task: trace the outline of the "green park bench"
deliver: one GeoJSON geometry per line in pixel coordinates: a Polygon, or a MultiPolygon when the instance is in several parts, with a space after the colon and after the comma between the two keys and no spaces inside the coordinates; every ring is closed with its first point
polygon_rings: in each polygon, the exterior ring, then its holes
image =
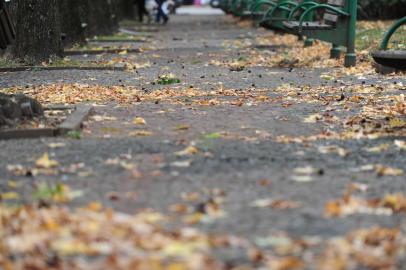
{"type": "Polygon", "coordinates": [[[0,49],[6,49],[6,47],[12,43],[15,38],[15,30],[7,9],[6,5],[4,1],[0,0],[0,49]]]}
{"type": "MultiPolygon", "coordinates": [[[[284,24],[285,21],[290,20],[306,11],[309,8],[317,4],[312,0],[305,0],[298,2],[287,0],[281,0],[276,5],[272,6],[263,14],[261,19],[259,23],[262,27],[273,30],[293,34],[297,34],[300,40],[303,40],[301,33],[299,33],[290,28],[287,28],[284,24]]],[[[305,18],[306,21],[313,21],[313,13],[308,13],[305,18]]],[[[311,39],[306,39],[305,46],[312,46],[313,40],[311,39]]]]}
{"type": "Polygon", "coordinates": [[[248,12],[250,17],[255,21],[260,21],[268,9],[277,5],[284,0],[278,0],[274,1],[268,0],[256,0],[254,1],[253,1],[248,12]]]}
{"type": "MultiPolygon", "coordinates": [[[[261,22],[272,24],[274,22],[281,22],[293,19],[291,18],[296,15],[300,11],[304,12],[310,7],[315,5],[315,2],[312,0],[304,0],[301,2],[297,2],[289,0],[281,0],[278,4],[269,8],[263,15],[261,22]]],[[[312,13],[310,13],[304,18],[308,21],[313,21],[312,13]]],[[[286,29],[282,23],[279,28],[286,29]]]]}
{"type": "Polygon", "coordinates": [[[232,0],[230,9],[232,14],[235,16],[243,18],[246,18],[247,12],[250,14],[249,10],[249,6],[251,5],[252,0],[232,0]]]}
{"type": "Polygon", "coordinates": [[[394,23],[385,34],[385,35],[378,51],[372,52],[372,56],[377,63],[382,65],[388,67],[394,68],[400,70],[406,70],[406,49],[388,50],[388,45],[390,40],[393,35],[401,26],[406,25],[406,16],[405,16],[394,23]]]}
{"type": "Polygon", "coordinates": [[[228,13],[229,1],[230,0],[220,0],[219,3],[218,7],[217,8],[221,9],[223,12],[228,13]]]}
{"type": "MultiPolygon", "coordinates": [[[[299,20],[292,20],[284,21],[283,23],[285,27],[305,36],[309,38],[313,38],[331,43],[332,47],[330,55],[331,58],[339,58],[341,53],[340,46],[346,47],[346,51],[344,64],[346,67],[355,66],[356,62],[355,45],[357,2],[356,0],[328,0],[326,4],[321,4],[314,2],[314,4],[306,4],[310,6],[300,16],[299,20]],[[324,15],[322,21],[309,21],[308,18],[309,14],[320,9],[324,10],[324,15]]],[[[292,10],[291,17],[294,14],[292,10]]]]}

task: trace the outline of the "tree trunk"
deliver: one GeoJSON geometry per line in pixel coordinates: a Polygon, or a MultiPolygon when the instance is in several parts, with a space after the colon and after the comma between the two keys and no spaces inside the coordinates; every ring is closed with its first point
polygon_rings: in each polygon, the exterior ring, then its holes
{"type": "Polygon", "coordinates": [[[117,2],[117,12],[119,19],[135,19],[134,0],[120,0],[115,2],[117,2]]]}
{"type": "Polygon", "coordinates": [[[81,10],[81,6],[84,1],[82,0],[59,0],[59,9],[61,20],[61,26],[63,45],[66,46],[78,43],[83,45],[86,41],[85,32],[85,27],[83,14],[81,10]]]}
{"type": "Polygon", "coordinates": [[[17,11],[18,7],[17,6],[17,1],[13,0],[14,1],[7,2],[6,5],[8,9],[10,16],[14,24],[15,25],[16,25],[17,11]]]}
{"type": "Polygon", "coordinates": [[[88,11],[87,22],[88,26],[87,33],[88,36],[101,35],[108,35],[113,33],[117,30],[118,26],[117,16],[114,12],[114,9],[111,0],[88,0],[89,12],[88,11]]]}
{"type": "Polygon", "coordinates": [[[59,0],[17,0],[18,4],[16,29],[17,33],[15,45],[13,51],[13,56],[28,64],[36,64],[50,59],[54,57],[59,57],[63,55],[63,50],[61,40],[60,20],[57,5],[59,0]]]}

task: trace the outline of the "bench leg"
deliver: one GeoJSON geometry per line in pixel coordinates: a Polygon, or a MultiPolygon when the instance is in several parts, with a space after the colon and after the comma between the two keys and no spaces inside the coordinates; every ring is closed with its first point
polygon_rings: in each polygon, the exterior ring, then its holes
{"type": "Polygon", "coordinates": [[[330,58],[339,59],[340,57],[341,51],[337,45],[333,44],[332,49],[330,51],[330,58]]]}
{"type": "Polygon", "coordinates": [[[308,47],[313,46],[314,39],[308,38],[304,41],[304,47],[308,47]]]}
{"type": "Polygon", "coordinates": [[[344,66],[347,67],[355,66],[356,64],[355,44],[356,32],[356,28],[357,6],[357,1],[351,1],[350,4],[350,12],[351,16],[350,16],[348,28],[347,49],[346,53],[345,58],[344,66]]]}
{"type": "Polygon", "coordinates": [[[347,52],[345,56],[344,66],[347,67],[351,67],[356,65],[356,55],[355,53],[351,53],[347,52]]]}

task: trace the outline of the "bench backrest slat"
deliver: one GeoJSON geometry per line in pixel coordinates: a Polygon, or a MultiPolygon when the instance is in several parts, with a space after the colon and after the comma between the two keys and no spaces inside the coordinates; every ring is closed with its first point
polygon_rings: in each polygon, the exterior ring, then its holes
{"type": "MultiPolygon", "coordinates": [[[[335,25],[338,21],[340,17],[340,16],[333,12],[329,10],[325,10],[325,12],[323,18],[326,24],[335,25]]],[[[346,4],[346,0],[329,0],[326,3],[337,8],[344,9],[345,9],[346,4]]],[[[347,0],[348,1],[350,0],[347,0]]]]}
{"type": "Polygon", "coordinates": [[[328,4],[334,6],[340,7],[344,7],[345,3],[345,0],[328,0],[327,3],[328,4]]]}
{"type": "Polygon", "coordinates": [[[337,14],[330,13],[326,11],[324,15],[324,20],[327,24],[329,22],[333,23],[336,23],[338,21],[339,17],[337,14]]]}

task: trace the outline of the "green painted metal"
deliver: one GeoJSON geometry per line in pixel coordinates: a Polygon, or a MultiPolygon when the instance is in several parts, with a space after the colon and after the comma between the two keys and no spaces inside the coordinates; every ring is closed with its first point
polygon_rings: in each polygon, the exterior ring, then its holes
{"type": "Polygon", "coordinates": [[[313,46],[314,42],[314,39],[310,38],[306,38],[306,40],[304,42],[304,47],[308,47],[313,46]]]}
{"type": "Polygon", "coordinates": [[[260,0],[258,1],[254,1],[250,8],[251,13],[252,12],[256,12],[260,10],[259,9],[262,5],[266,5],[273,6],[277,4],[275,1],[264,0],[260,0]]]}
{"type": "Polygon", "coordinates": [[[339,56],[339,46],[343,46],[347,49],[346,51],[344,64],[346,67],[355,66],[356,62],[355,47],[356,18],[357,14],[357,0],[347,0],[343,8],[342,9],[325,4],[314,5],[305,10],[300,17],[298,31],[298,33],[302,34],[307,37],[317,39],[332,43],[332,48],[330,54],[331,57],[335,58],[339,56]],[[308,21],[306,16],[318,9],[327,9],[340,16],[338,20],[331,29],[307,29],[303,26],[308,21]]]}
{"type": "Polygon", "coordinates": [[[231,3],[230,10],[233,15],[238,16],[240,15],[240,11],[241,5],[242,0],[232,0],[231,3]]]}
{"type": "Polygon", "coordinates": [[[267,28],[287,32],[291,32],[283,26],[283,20],[287,20],[291,9],[289,6],[295,6],[299,3],[288,0],[280,0],[278,4],[277,5],[270,8],[265,12],[261,20],[261,25],[267,28]]]}
{"type": "Polygon", "coordinates": [[[268,0],[255,0],[251,6],[250,8],[251,16],[251,17],[254,22],[254,24],[258,26],[258,21],[262,18],[263,14],[262,7],[267,6],[273,6],[277,5],[277,2],[268,0]]]}
{"type": "MultiPolygon", "coordinates": [[[[305,1],[301,3],[291,10],[290,14],[289,15],[288,20],[293,20],[294,15],[300,10],[301,10],[305,11],[307,8],[318,5],[320,4],[311,0],[303,0],[305,1]]],[[[309,18],[308,18],[310,22],[313,19],[309,18]]],[[[311,15],[310,13],[309,17],[311,15]]]]}
{"type": "Polygon", "coordinates": [[[308,9],[301,15],[300,19],[299,28],[299,32],[302,32],[303,28],[303,24],[306,20],[307,17],[309,13],[314,11],[318,9],[326,9],[335,12],[340,15],[345,16],[349,16],[350,14],[346,12],[341,9],[325,4],[320,4],[316,6],[313,6],[308,9]]]}
{"type": "Polygon", "coordinates": [[[403,25],[406,24],[406,16],[402,18],[395,22],[385,34],[382,42],[380,46],[381,51],[382,50],[386,50],[388,46],[390,39],[396,31],[398,29],[403,25]]]}
{"type": "Polygon", "coordinates": [[[336,45],[337,44],[332,44],[332,47],[330,51],[330,58],[339,59],[341,55],[341,53],[340,46],[336,45]]]}
{"type": "Polygon", "coordinates": [[[350,15],[350,20],[349,18],[347,32],[348,38],[346,46],[347,47],[344,64],[346,67],[355,66],[356,64],[355,44],[356,34],[357,9],[357,0],[352,0],[354,1],[346,0],[349,1],[348,11],[350,15]]]}
{"type": "Polygon", "coordinates": [[[272,21],[276,19],[277,18],[283,18],[286,20],[288,17],[291,10],[292,9],[287,6],[294,6],[294,7],[298,5],[298,3],[296,2],[291,1],[287,0],[288,1],[283,1],[269,10],[264,14],[264,20],[272,21]],[[278,11],[280,13],[278,17],[275,16],[275,12],[278,11]]]}
{"type": "MultiPolygon", "coordinates": [[[[300,3],[289,0],[282,0],[277,6],[272,7],[265,12],[263,16],[262,20],[260,24],[265,27],[271,29],[293,34],[297,34],[299,36],[299,40],[303,40],[303,36],[296,32],[289,29],[284,26],[283,22],[289,20],[289,15],[290,17],[292,12],[298,5],[299,7],[300,3]]],[[[307,47],[313,45],[313,39],[306,39],[303,46],[307,47]]],[[[313,20],[313,14],[309,13],[306,17],[311,21],[313,20]]],[[[304,2],[309,3],[309,2],[316,3],[311,0],[304,0],[304,2]]],[[[306,6],[302,6],[302,10],[306,10],[306,6]]],[[[296,9],[297,12],[300,9],[296,9]]]]}

